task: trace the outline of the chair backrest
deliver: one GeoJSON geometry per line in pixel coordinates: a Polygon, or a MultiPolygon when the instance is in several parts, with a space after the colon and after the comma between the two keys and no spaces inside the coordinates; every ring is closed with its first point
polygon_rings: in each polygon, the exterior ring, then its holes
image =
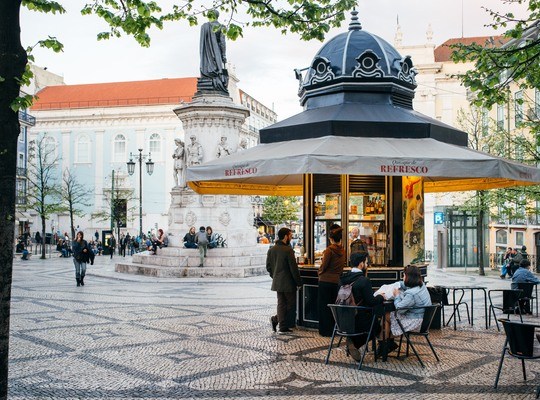
{"type": "Polygon", "coordinates": [[[429,333],[429,330],[437,310],[440,306],[440,304],[432,304],[434,305],[424,307],[424,314],[422,324],[420,329],[420,333],[425,333],[423,334],[429,333]]]}
{"type": "Polygon", "coordinates": [[[511,355],[522,357],[533,357],[535,329],[539,325],[535,325],[511,321],[507,319],[501,319],[500,321],[503,325],[510,349],[511,355]]]}
{"type": "Polygon", "coordinates": [[[339,305],[337,304],[328,304],[329,309],[330,308],[337,326],[338,332],[341,333],[351,335],[357,334],[363,332],[363,330],[358,330],[355,319],[358,312],[366,313],[369,318],[374,318],[373,308],[358,306],[339,305]]]}
{"type": "Polygon", "coordinates": [[[516,290],[512,289],[502,290],[503,298],[503,312],[515,313],[514,312],[515,310],[518,305],[518,301],[522,295],[522,291],[517,289],[516,290]]]}
{"type": "Polygon", "coordinates": [[[525,297],[528,298],[532,297],[532,292],[535,285],[534,283],[526,282],[527,283],[521,282],[523,283],[517,283],[517,289],[522,290],[523,293],[522,293],[521,297],[525,297]]]}

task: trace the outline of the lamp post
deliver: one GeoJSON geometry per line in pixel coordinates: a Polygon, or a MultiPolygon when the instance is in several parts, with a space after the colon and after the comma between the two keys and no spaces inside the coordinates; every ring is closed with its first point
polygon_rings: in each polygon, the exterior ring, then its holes
{"type": "MultiPolygon", "coordinates": [[[[142,241],[143,230],[142,229],[142,175],[143,177],[142,169],[142,165],[144,160],[149,159],[146,163],[146,170],[148,175],[152,175],[154,168],[154,164],[151,159],[151,154],[149,151],[148,155],[143,154],[143,149],[138,149],[139,155],[135,154],[135,160],[137,160],[139,164],[139,228],[139,236],[142,241]]],[[[128,174],[132,176],[135,170],[135,161],[133,161],[134,156],[130,151],[130,159],[127,163],[128,174]]]]}

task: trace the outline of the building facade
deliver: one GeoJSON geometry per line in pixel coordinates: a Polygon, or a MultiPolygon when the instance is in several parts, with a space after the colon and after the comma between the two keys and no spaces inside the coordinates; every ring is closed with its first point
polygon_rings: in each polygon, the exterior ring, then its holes
{"type": "MultiPolygon", "coordinates": [[[[110,217],[113,197],[125,199],[126,218],[121,225],[122,231],[137,235],[139,228],[139,188],[142,181],[142,209],[143,231],[146,232],[168,227],[168,212],[171,198],[170,192],[174,185],[174,139],[179,138],[185,142],[184,132],[180,121],[172,110],[181,104],[190,102],[196,90],[197,77],[145,81],[71,85],[47,86],[38,93],[39,98],[32,108],[37,123],[30,133],[30,140],[45,136],[48,146],[54,148],[59,160],[56,170],[59,185],[63,171],[69,170],[87,190],[86,205],[80,207],[85,216],[76,218],[74,226],[89,235],[112,227],[110,217]],[[133,175],[129,176],[126,163],[138,157],[140,148],[144,156],[141,179],[138,164],[133,175]],[[144,163],[150,160],[154,163],[153,175],[148,175],[144,163]]],[[[258,144],[258,126],[266,126],[275,122],[277,117],[275,113],[236,87],[237,78],[230,80],[229,91],[235,103],[249,105],[252,116],[242,128],[240,140],[245,139],[246,148],[258,144]]],[[[69,214],[61,213],[51,216],[46,227],[53,232],[70,232],[69,214]]]]}
{"type": "MultiPolygon", "coordinates": [[[[520,137],[528,134],[521,123],[524,118],[533,118],[537,120],[540,115],[540,93],[534,90],[522,91],[515,85],[512,90],[513,95],[505,105],[495,106],[490,110],[478,110],[471,106],[472,94],[461,84],[458,75],[475,67],[473,63],[455,63],[451,58],[453,44],[476,44],[495,46],[504,46],[507,40],[500,36],[482,37],[452,38],[437,47],[432,41],[433,34],[429,26],[426,35],[426,44],[407,46],[402,45],[402,33],[398,25],[395,41],[396,48],[403,54],[411,55],[418,73],[416,78],[418,85],[413,107],[420,112],[448,124],[469,132],[471,147],[489,152],[489,147],[482,144],[486,138],[495,136],[498,130],[504,129],[513,137],[520,137]],[[481,139],[474,143],[476,134],[481,139]]],[[[472,235],[471,230],[476,224],[475,216],[456,210],[456,205],[463,204],[473,193],[461,194],[436,194],[426,195],[425,201],[426,227],[426,251],[441,254],[439,247],[440,243],[448,243],[447,266],[477,267],[478,244],[476,235],[472,235]],[[441,212],[446,217],[446,221],[440,219],[441,212]]],[[[489,229],[486,235],[487,239],[483,245],[485,254],[484,265],[489,264],[493,268],[500,263],[500,256],[508,246],[521,248],[524,244],[532,256],[533,266],[537,263],[536,257],[540,254],[540,243],[539,204],[531,204],[527,211],[505,214],[495,210],[492,216],[486,218],[489,229]],[[521,215],[517,219],[510,215],[521,215]]],[[[509,148],[504,157],[520,161],[524,161],[519,148],[509,148]]]]}

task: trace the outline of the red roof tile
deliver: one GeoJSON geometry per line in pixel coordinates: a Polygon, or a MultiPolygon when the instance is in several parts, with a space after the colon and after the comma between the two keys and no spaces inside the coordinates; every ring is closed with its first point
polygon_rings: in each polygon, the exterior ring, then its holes
{"type": "Polygon", "coordinates": [[[183,101],[189,102],[196,91],[197,77],[123,82],[71,85],[49,86],[37,93],[38,98],[30,109],[37,110],[65,109],[78,108],[109,107],[143,105],[172,104],[179,104],[183,101]]]}
{"type": "Polygon", "coordinates": [[[439,46],[435,48],[434,53],[434,57],[436,62],[442,62],[451,61],[451,55],[454,50],[449,46],[459,44],[469,45],[475,43],[484,46],[488,43],[489,45],[498,47],[508,41],[508,39],[502,36],[485,36],[483,37],[478,37],[456,38],[449,39],[439,46]]]}

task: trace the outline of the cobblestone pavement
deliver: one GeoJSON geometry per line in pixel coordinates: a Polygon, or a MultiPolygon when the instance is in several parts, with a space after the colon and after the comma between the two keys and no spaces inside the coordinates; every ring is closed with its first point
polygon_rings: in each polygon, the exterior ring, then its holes
{"type": "MultiPolygon", "coordinates": [[[[427,367],[422,369],[415,358],[398,359],[394,356],[383,362],[369,355],[361,372],[342,350],[333,350],[330,365],[323,364],[329,340],[321,337],[313,330],[298,329],[291,335],[279,336],[271,332],[269,317],[274,311],[276,302],[268,277],[223,280],[213,279],[160,279],[116,274],[108,258],[98,257],[96,266],[90,266],[84,287],[76,287],[71,259],[55,258],[41,261],[33,257],[30,261],[15,260],[12,299],[9,399],[255,399],[259,398],[328,399],[533,399],[539,380],[540,367],[533,361],[527,363],[528,381],[522,379],[520,361],[506,358],[498,390],[494,392],[493,385],[504,337],[493,328],[484,329],[482,303],[477,296],[474,329],[462,321],[455,332],[451,327],[432,331],[430,336],[441,359],[438,364],[425,344],[418,347],[427,367]]],[[[481,277],[429,269],[429,284],[482,284],[492,288],[508,287],[509,283],[494,277],[481,277]]]]}

